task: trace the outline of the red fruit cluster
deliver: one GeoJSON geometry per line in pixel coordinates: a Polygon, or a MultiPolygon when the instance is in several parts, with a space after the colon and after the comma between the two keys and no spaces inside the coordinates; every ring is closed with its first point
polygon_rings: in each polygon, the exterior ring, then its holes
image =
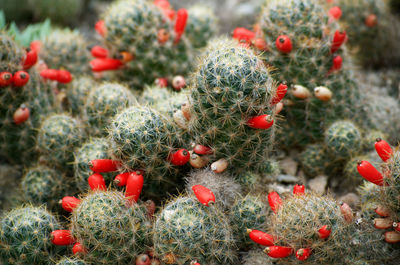
{"type": "Polygon", "coordinates": [[[30,78],[29,74],[25,71],[21,70],[22,71],[18,71],[13,75],[12,73],[8,72],[0,72],[0,87],[4,87],[12,85],[15,87],[21,87],[27,84],[30,78]]]}
{"type": "Polygon", "coordinates": [[[72,77],[71,73],[69,71],[61,69],[62,70],[52,69],[45,69],[40,72],[40,76],[45,79],[56,81],[60,83],[66,84],[71,82],[73,78],[72,77]]]}

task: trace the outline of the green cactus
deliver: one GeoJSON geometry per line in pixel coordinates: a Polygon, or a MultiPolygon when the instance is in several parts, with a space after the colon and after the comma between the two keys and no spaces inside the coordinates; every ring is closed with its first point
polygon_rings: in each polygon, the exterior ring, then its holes
{"type": "Polygon", "coordinates": [[[115,191],[97,191],[90,193],[83,198],[77,208],[73,209],[71,220],[71,231],[76,240],[81,243],[88,252],[84,256],[85,261],[95,264],[114,264],[118,265],[131,264],[135,261],[136,256],[144,252],[149,244],[151,224],[147,215],[147,208],[140,203],[130,203],[125,197],[123,193],[115,191]]]}
{"type": "Polygon", "coordinates": [[[71,164],[74,160],[73,153],[75,148],[79,147],[85,139],[85,133],[79,121],[65,114],[54,114],[56,115],[51,115],[44,120],[40,128],[37,141],[39,150],[42,154],[47,162],[65,169],[71,167],[71,164]]]}
{"type": "Polygon", "coordinates": [[[337,121],[328,127],[325,133],[325,144],[330,152],[338,159],[345,159],[356,153],[360,151],[362,142],[361,134],[359,130],[352,122],[348,121],[337,121]]]}
{"type": "Polygon", "coordinates": [[[248,235],[247,229],[255,229],[265,231],[267,227],[267,218],[269,214],[266,204],[262,201],[260,197],[249,194],[243,197],[238,195],[229,213],[231,226],[239,248],[243,249],[247,249],[256,244],[252,241],[251,241],[248,235]]]}
{"type": "Polygon", "coordinates": [[[82,34],[77,31],[73,31],[68,29],[57,29],[50,33],[45,39],[39,53],[40,58],[44,60],[48,67],[55,69],[63,68],[76,75],[90,74],[89,61],[91,57],[89,50],[87,48],[88,44],[82,34]]]}
{"type": "Polygon", "coordinates": [[[230,209],[235,201],[236,197],[241,194],[241,187],[230,175],[226,174],[217,174],[208,168],[205,169],[197,170],[190,172],[189,176],[185,179],[186,185],[186,192],[189,194],[193,194],[192,186],[197,185],[202,185],[206,187],[212,191],[218,199],[217,203],[222,209],[226,210],[230,209]]]}
{"type": "Polygon", "coordinates": [[[142,104],[146,104],[150,107],[162,113],[167,113],[172,117],[174,111],[180,108],[181,104],[187,102],[188,96],[187,91],[175,92],[165,87],[160,87],[156,85],[151,86],[146,86],[142,93],[140,101],[142,104]]]}
{"type": "MultiPolygon", "coordinates": [[[[110,158],[108,154],[109,144],[107,138],[92,138],[86,142],[80,147],[76,150],[74,154],[75,158],[74,167],[74,176],[76,184],[78,188],[81,192],[86,192],[89,188],[88,179],[93,173],[89,165],[89,161],[96,159],[108,159],[110,158]]],[[[102,173],[107,185],[111,182],[114,174],[102,173]]]]}
{"type": "Polygon", "coordinates": [[[259,24],[262,31],[257,34],[263,34],[264,38],[270,49],[262,54],[266,63],[272,67],[276,80],[285,81],[291,88],[286,98],[288,100],[282,113],[287,121],[287,126],[283,126],[284,130],[279,133],[283,143],[289,138],[291,146],[296,145],[302,146],[322,139],[325,128],[334,120],[353,117],[358,99],[359,91],[353,80],[351,71],[345,68],[351,68],[350,57],[341,49],[331,54],[333,35],[339,26],[334,22],[330,23],[327,13],[316,1],[306,0],[273,0],[266,1],[261,13],[259,24]],[[288,36],[293,46],[289,53],[281,52],[276,46],[276,41],[281,34],[288,36]],[[332,71],[333,59],[340,54],[345,62],[341,70],[332,71]],[[323,98],[317,93],[322,87],[327,88],[332,93],[331,97],[323,98]]]}
{"type": "Polygon", "coordinates": [[[70,258],[64,257],[66,258],[63,258],[56,263],[56,265],[87,265],[87,263],[82,260],[75,258],[70,258]]]}
{"type": "Polygon", "coordinates": [[[88,76],[81,76],[74,79],[71,83],[66,90],[67,101],[68,109],[73,115],[78,116],[82,116],[84,112],[84,107],[87,100],[88,96],[91,91],[93,87],[98,86],[95,80],[88,76]]]}
{"type": "Polygon", "coordinates": [[[374,144],[378,138],[385,139],[389,138],[388,137],[387,134],[379,130],[370,130],[366,132],[365,132],[362,138],[362,147],[363,151],[370,151],[374,150],[374,144]]]}
{"type": "Polygon", "coordinates": [[[54,22],[60,24],[67,24],[72,22],[76,22],[78,16],[82,13],[84,6],[84,1],[78,0],[66,0],[68,1],[60,0],[28,0],[29,6],[33,11],[34,17],[39,20],[42,20],[46,18],[50,18],[54,22]]]}
{"type": "Polygon", "coordinates": [[[242,259],[242,264],[245,265],[274,265],[275,263],[272,259],[265,254],[261,249],[255,249],[248,251],[242,259]]]}
{"type": "Polygon", "coordinates": [[[93,136],[107,136],[107,129],[113,117],[119,112],[132,105],[136,101],[132,93],[124,86],[117,83],[104,83],[91,90],[87,97],[85,105],[85,118],[90,126],[90,134],[93,136]]]}
{"type": "Polygon", "coordinates": [[[304,173],[310,176],[316,176],[321,175],[326,173],[326,169],[330,166],[332,162],[332,158],[324,145],[320,143],[315,144],[310,144],[306,146],[304,150],[300,153],[299,157],[304,173]]]}
{"type": "Polygon", "coordinates": [[[60,229],[60,225],[54,216],[43,208],[30,206],[27,206],[14,209],[4,215],[0,223],[0,256],[3,260],[3,264],[7,265],[18,264],[24,265],[35,264],[51,265],[54,258],[64,250],[64,247],[57,247],[52,244],[51,239],[51,232],[55,230],[60,229]]]}
{"type": "Polygon", "coordinates": [[[200,4],[196,4],[188,9],[189,16],[186,28],[186,36],[195,48],[201,48],[206,46],[208,41],[216,35],[218,22],[216,17],[211,10],[211,8],[205,5],[200,4]]]}
{"type": "Polygon", "coordinates": [[[116,159],[122,161],[122,166],[126,171],[139,170],[144,170],[145,184],[144,192],[156,197],[161,196],[171,189],[175,191],[179,184],[177,180],[182,167],[174,166],[168,159],[170,154],[185,146],[177,133],[177,129],[173,122],[166,117],[151,109],[137,106],[133,106],[118,114],[111,123],[109,134],[112,156],[116,159]]]}
{"type": "Polygon", "coordinates": [[[209,207],[202,205],[197,199],[190,197],[178,197],[166,205],[157,217],[153,229],[153,238],[155,255],[165,263],[170,264],[189,265],[194,259],[201,264],[237,264],[234,241],[231,229],[226,221],[226,217],[219,211],[218,207],[211,206],[209,207]]]}
{"type": "Polygon", "coordinates": [[[35,205],[39,205],[46,204],[49,209],[54,208],[58,205],[58,201],[63,197],[66,190],[66,183],[69,183],[64,178],[62,173],[47,167],[39,165],[35,167],[28,170],[24,176],[21,183],[23,193],[26,200],[35,205]]]}
{"type": "Polygon", "coordinates": [[[191,118],[189,122],[189,131],[193,136],[195,143],[211,147],[214,152],[211,158],[218,159],[224,158],[229,164],[229,169],[238,174],[249,170],[260,172],[264,163],[268,158],[268,154],[273,145],[274,131],[273,126],[266,130],[251,129],[246,123],[249,118],[264,114],[274,119],[274,109],[269,105],[276,88],[269,72],[263,65],[262,61],[250,50],[239,46],[234,42],[223,39],[212,45],[218,48],[209,50],[201,61],[194,76],[190,97],[191,118]]]}
{"type": "MultiPolygon", "coordinates": [[[[54,95],[51,87],[41,82],[40,77],[36,70],[33,69],[29,71],[29,82],[23,87],[6,86],[1,88],[0,95],[0,156],[12,163],[27,164],[33,161],[37,158],[37,154],[34,149],[37,130],[43,117],[48,115],[56,109],[54,102],[54,95]],[[29,118],[23,123],[19,124],[15,124],[13,117],[14,114],[22,105],[30,110],[29,118]]],[[[6,34],[0,33],[0,72],[6,71],[13,74],[22,69],[22,60],[25,55],[23,49],[19,46],[6,34]]]]}
{"type": "Polygon", "coordinates": [[[174,75],[184,75],[190,70],[193,59],[193,49],[191,45],[184,35],[178,43],[174,43],[175,38],[175,34],[173,30],[173,22],[168,18],[164,16],[161,10],[149,1],[143,0],[136,1],[119,1],[112,3],[108,10],[102,15],[107,32],[104,38],[104,42],[106,46],[110,50],[111,56],[117,57],[121,52],[126,52],[135,58],[131,61],[126,63],[124,68],[116,73],[118,78],[129,83],[132,89],[141,89],[146,84],[152,84],[156,79],[160,77],[172,79],[174,75]]]}

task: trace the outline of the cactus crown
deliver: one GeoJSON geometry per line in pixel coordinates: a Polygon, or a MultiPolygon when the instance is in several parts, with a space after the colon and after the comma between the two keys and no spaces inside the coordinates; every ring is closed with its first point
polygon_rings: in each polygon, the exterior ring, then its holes
{"type": "Polygon", "coordinates": [[[22,49],[13,41],[11,37],[4,33],[0,31],[0,72],[7,71],[13,73],[21,69],[22,60],[24,56],[24,53],[22,49]]]}

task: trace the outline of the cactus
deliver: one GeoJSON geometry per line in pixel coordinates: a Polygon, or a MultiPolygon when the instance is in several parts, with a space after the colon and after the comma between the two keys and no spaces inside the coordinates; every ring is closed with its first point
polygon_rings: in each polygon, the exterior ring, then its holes
{"type": "Polygon", "coordinates": [[[28,0],[29,6],[32,10],[35,18],[39,20],[43,20],[45,18],[50,18],[53,22],[61,24],[66,24],[77,21],[76,20],[83,10],[84,2],[79,0],[69,0],[65,1],[61,0],[28,0]]]}
{"type": "Polygon", "coordinates": [[[64,257],[66,258],[63,258],[56,263],[56,265],[87,265],[87,263],[86,263],[82,260],[75,258],[70,258],[64,257]]]}
{"type": "Polygon", "coordinates": [[[14,209],[4,215],[0,223],[0,257],[4,259],[2,264],[8,265],[15,264],[29,265],[27,264],[42,264],[46,265],[55,264],[51,261],[65,248],[54,246],[51,241],[51,232],[60,228],[60,225],[54,216],[43,208],[30,206],[26,206],[14,209]]]}
{"type": "Polygon", "coordinates": [[[226,217],[219,211],[218,207],[211,206],[209,207],[203,205],[198,201],[191,197],[178,197],[167,204],[159,214],[154,224],[153,231],[154,250],[157,257],[167,264],[190,264],[191,261],[195,260],[201,264],[235,264],[236,258],[234,240],[230,227],[226,222],[226,217]]]}
{"type": "Polygon", "coordinates": [[[234,202],[236,197],[241,193],[241,188],[239,184],[235,182],[233,178],[227,174],[217,174],[208,168],[203,169],[190,172],[189,176],[185,179],[186,181],[186,191],[189,195],[193,193],[192,186],[197,185],[202,185],[206,187],[212,191],[219,200],[216,202],[222,209],[227,210],[231,208],[234,202]]]}
{"type": "Polygon", "coordinates": [[[136,89],[140,89],[146,84],[152,84],[156,79],[160,77],[172,79],[174,75],[183,75],[190,70],[193,59],[193,49],[184,35],[179,40],[173,29],[173,22],[167,17],[163,15],[163,11],[154,4],[148,1],[142,0],[137,1],[119,1],[112,3],[108,10],[103,14],[105,34],[104,35],[104,44],[109,49],[111,57],[116,58],[120,56],[128,55],[123,61],[125,65],[123,69],[117,71],[116,74],[120,79],[129,83],[131,88],[136,89]]]}
{"type": "Polygon", "coordinates": [[[79,147],[85,138],[85,133],[79,121],[65,114],[54,114],[56,115],[51,115],[44,120],[40,128],[37,141],[39,150],[42,154],[47,162],[66,169],[70,167],[69,163],[74,162],[73,153],[75,148],[79,147]]]}
{"type": "MultiPolygon", "coordinates": [[[[88,183],[88,179],[93,172],[90,168],[89,162],[96,159],[109,159],[108,151],[109,147],[108,139],[104,138],[92,138],[86,142],[80,147],[75,151],[74,155],[75,159],[74,166],[74,176],[76,184],[78,188],[81,192],[85,192],[89,189],[88,183]]],[[[108,186],[112,180],[112,175],[107,173],[103,175],[108,186]]]]}
{"type": "Polygon", "coordinates": [[[303,146],[309,143],[322,139],[325,128],[334,120],[353,117],[359,92],[353,80],[351,71],[342,69],[348,65],[341,66],[342,58],[351,65],[349,58],[340,47],[343,34],[339,32],[337,24],[333,22],[329,24],[329,18],[323,8],[316,1],[284,0],[267,1],[262,10],[259,25],[260,30],[255,33],[267,43],[268,50],[262,54],[266,63],[274,68],[273,73],[278,81],[286,81],[292,88],[283,112],[287,120],[287,126],[283,126],[284,131],[279,134],[283,139],[290,138],[290,144],[303,146]],[[290,50],[281,47],[282,43],[287,46],[290,50]],[[334,34],[338,39],[333,43],[334,34]],[[314,95],[310,90],[314,90],[314,95]],[[287,136],[292,133],[292,137],[287,136]]]}
{"type": "Polygon", "coordinates": [[[361,149],[361,142],[362,144],[361,134],[357,127],[351,122],[347,121],[337,121],[328,127],[325,133],[325,143],[330,152],[331,152],[335,155],[337,159],[345,159],[349,157],[353,154],[359,152],[361,149]]]}
{"type": "Polygon", "coordinates": [[[257,172],[261,171],[262,166],[268,158],[268,154],[273,144],[274,130],[273,124],[274,110],[270,102],[275,93],[275,85],[268,70],[263,65],[261,60],[248,49],[239,46],[234,42],[223,39],[213,45],[215,49],[206,52],[194,76],[194,81],[191,86],[189,131],[193,135],[195,143],[210,147],[214,152],[211,158],[226,160],[231,171],[238,174],[249,170],[257,172]],[[267,116],[258,116],[268,124],[269,129],[255,129],[250,127],[248,120],[257,115],[269,115],[267,116]]]}
{"type": "Polygon", "coordinates": [[[140,101],[142,104],[146,104],[150,107],[162,113],[168,113],[172,118],[173,111],[179,109],[181,105],[187,101],[188,96],[187,91],[175,92],[165,87],[161,87],[154,85],[156,86],[146,86],[142,93],[140,101]]]}
{"type": "Polygon", "coordinates": [[[255,243],[250,240],[248,234],[247,229],[251,229],[264,230],[267,228],[267,224],[268,210],[265,204],[260,197],[254,196],[250,194],[243,197],[238,195],[230,211],[230,221],[233,232],[237,242],[238,247],[242,249],[247,249],[255,243]]]}
{"type": "Polygon", "coordinates": [[[39,165],[35,167],[28,170],[24,176],[21,183],[23,193],[26,200],[33,204],[38,205],[47,204],[48,209],[55,208],[58,204],[59,199],[63,197],[66,187],[66,183],[68,183],[63,177],[62,173],[47,167],[39,165]]]}
{"type": "Polygon", "coordinates": [[[55,69],[64,68],[73,74],[78,75],[82,75],[89,72],[89,67],[90,53],[87,48],[88,44],[82,35],[82,34],[77,31],[72,31],[68,29],[61,30],[55,30],[48,35],[43,42],[39,55],[42,58],[49,68],[55,69]]]}
{"type": "Polygon", "coordinates": [[[93,87],[97,86],[97,82],[88,76],[80,76],[82,77],[75,78],[66,90],[67,103],[68,107],[67,107],[73,115],[78,116],[83,116],[85,103],[89,94],[93,87]]]}
{"type": "Polygon", "coordinates": [[[299,158],[303,169],[306,174],[310,176],[317,176],[325,173],[327,169],[331,164],[332,158],[325,148],[327,147],[320,143],[315,144],[310,144],[306,146],[304,150],[300,153],[299,158]]]}
{"type": "MultiPolygon", "coordinates": [[[[0,99],[1,103],[0,108],[0,156],[12,163],[23,163],[28,164],[37,157],[34,148],[37,130],[43,117],[49,114],[55,110],[53,90],[41,81],[39,75],[34,68],[28,72],[24,72],[28,79],[26,84],[23,87],[12,84],[6,86],[2,85],[0,93],[0,99]],[[15,116],[20,110],[29,111],[25,121],[19,122],[15,121],[15,116]]],[[[0,73],[8,72],[15,77],[23,68],[23,61],[25,57],[25,51],[19,46],[6,34],[0,33],[0,40],[1,46],[0,73]]]]}
{"type": "Polygon", "coordinates": [[[148,193],[152,196],[159,196],[171,189],[176,190],[177,180],[179,176],[180,169],[169,161],[169,156],[180,148],[184,147],[182,141],[177,133],[177,129],[173,122],[166,117],[151,109],[137,106],[133,106],[126,109],[115,117],[111,124],[110,129],[109,137],[112,148],[112,154],[114,159],[122,161],[122,168],[128,171],[137,170],[143,170],[146,177],[144,191],[148,193]]]}
{"type": "Polygon", "coordinates": [[[103,83],[103,84],[92,89],[87,97],[85,107],[85,118],[90,126],[90,134],[93,136],[106,136],[107,132],[107,128],[113,117],[119,112],[130,106],[136,101],[132,93],[125,87],[117,83],[103,83]]]}
{"type": "Polygon", "coordinates": [[[71,231],[75,239],[83,245],[87,252],[84,256],[85,261],[95,264],[114,264],[118,265],[131,264],[135,261],[136,256],[144,252],[149,242],[149,237],[151,225],[147,215],[147,210],[142,204],[131,204],[123,193],[115,191],[96,191],[88,194],[83,198],[77,207],[73,210],[71,220],[71,231]]]}
{"type": "Polygon", "coordinates": [[[274,265],[275,263],[271,258],[266,255],[265,254],[261,249],[255,249],[248,251],[244,257],[243,256],[242,263],[244,265],[274,265]]]}
{"type": "Polygon", "coordinates": [[[216,29],[218,22],[216,16],[212,12],[209,7],[201,4],[196,4],[188,9],[189,16],[186,28],[186,36],[189,40],[193,47],[197,48],[201,48],[206,46],[208,41],[213,38],[216,34],[217,29],[216,29]]]}

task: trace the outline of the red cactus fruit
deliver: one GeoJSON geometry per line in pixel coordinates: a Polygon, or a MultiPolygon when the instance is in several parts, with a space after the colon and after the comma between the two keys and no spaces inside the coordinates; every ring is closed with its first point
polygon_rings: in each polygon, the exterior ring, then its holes
{"type": "Polygon", "coordinates": [[[269,256],[273,258],[283,258],[287,257],[291,255],[293,251],[293,249],[289,247],[277,246],[269,246],[264,249],[264,252],[269,256]]]}
{"type": "Polygon", "coordinates": [[[157,39],[160,44],[164,44],[168,41],[170,36],[169,32],[165,29],[160,29],[159,31],[158,29],[157,35],[157,39]]]}
{"type": "Polygon", "coordinates": [[[189,264],[192,265],[202,265],[196,261],[193,261],[189,264]]]}
{"type": "Polygon", "coordinates": [[[51,240],[54,245],[62,246],[71,245],[75,243],[75,240],[69,230],[56,230],[52,232],[51,233],[51,240]]]}
{"type": "Polygon", "coordinates": [[[376,151],[381,159],[385,162],[388,160],[389,160],[393,153],[393,151],[389,144],[385,141],[380,138],[377,138],[375,143],[374,146],[376,151]]]}
{"type": "Polygon", "coordinates": [[[255,38],[256,36],[256,34],[252,31],[242,27],[237,27],[239,28],[235,28],[235,29],[233,32],[233,38],[239,40],[239,41],[243,41],[250,44],[255,38]]]}
{"type": "Polygon", "coordinates": [[[340,18],[342,15],[342,11],[340,7],[336,6],[332,7],[329,11],[329,14],[332,18],[336,20],[340,19],[340,18]]]}
{"type": "Polygon", "coordinates": [[[210,202],[215,202],[215,196],[212,191],[205,187],[201,185],[195,185],[191,187],[195,195],[201,204],[202,204],[208,207],[210,202]]]}
{"type": "Polygon", "coordinates": [[[136,263],[134,264],[139,265],[150,265],[150,257],[146,254],[140,254],[136,259],[136,263]]]}
{"type": "Polygon", "coordinates": [[[71,82],[72,80],[72,76],[70,72],[66,70],[58,70],[57,77],[56,81],[57,80],[60,83],[66,84],[71,82]]]}
{"type": "Polygon", "coordinates": [[[80,203],[81,202],[80,199],[77,198],[72,196],[65,196],[61,201],[61,205],[64,210],[68,212],[72,212],[80,203]]]}
{"type": "Polygon", "coordinates": [[[26,72],[21,70],[21,71],[16,72],[13,77],[13,85],[16,87],[21,87],[28,83],[28,82],[30,78],[29,74],[26,72]]]}
{"type": "Polygon", "coordinates": [[[311,254],[312,250],[309,248],[300,248],[302,249],[298,249],[295,254],[297,259],[303,261],[308,259],[311,254]]]}
{"type": "Polygon", "coordinates": [[[262,115],[261,115],[250,118],[247,122],[247,125],[252,128],[257,129],[268,129],[273,125],[274,121],[270,115],[266,114],[262,115]]]}
{"type": "Polygon", "coordinates": [[[34,41],[33,40],[30,44],[30,47],[29,48],[34,51],[37,53],[35,54],[39,54],[39,53],[42,43],[41,45],[41,41],[37,40],[34,41]]]}
{"type": "Polygon", "coordinates": [[[336,30],[334,34],[331,49],[331,53],[333,53],[337,51],[345,41],[347,35],[345,31],[342,32],[338,30],[336,30]]]}
{"type": "Polygon", "coordinates": [[[117,171],[120,164],[118,161],[110,159],[97,159],[95,160],[91,160],[90,163],[90,169],[95,172],[98,173],[110,172],[117,171]]]}
{"type": "Polygon", "coordinates": [[[331,230],[329,226],[328,225],[324,225],[318,230],[318,234],[319,238],[324,239],[328,238],[330,236],[331,232],[331,230]]]}
{"type": "Polygon", "coordinates": [[[92,56],[96,58],[107,58],[108,56],[108,50],[98,45],[92,47],[91,52],[92,56]]]}
{"type": "Polygon", "coordinates": [[[90,187],[93,191],[97,190],[101,190],[105,191],[106,190],[106,186],[105,181],[102,175],[97,173],[95,173],[88,178],[88,183],[90,187]]]}
{"type": "Polygon", "coordinates": [[[166,78],[157,78],[156,81],[155,80],[157,86],[162,87],[167,87],[168,85],[168,79],[166,78]]]}
{"type": "Polygon", "coordinates": [[[124,51],[119,53],[118,58],[122,63],[126,63],[131,61],[134,60],[134,55],[131,53],[124,51]]]}
{"type": "Polygon", "coordinates": [[[394,244],[395,243],[399,243],[400,241],[400,233],[396,231],[389,231],[384,233],[384,237],[386,242],[394,244]]]}
{"type": "Polygon", "coordinates": [[[186,82],[184,77],[180,75],[176,76],[175,76],[172,81],[172,85],[175,90],[179,91],[186,86],[186,82]]]}
{"type": "Polygon", "coordinates": [[[119,174],[114,178],[114,184],[118,186],[118,187],[122,187],[126,185],[127,184],[127,180],[129,176],[132,172],[127,172],[119,174]]]}
{"type": "Polygon", "coordinates": [[[366,26],[371,28],[376,26],[378,22],[377,16],[375,14],[371,14],[367,16],[365,20],[365,24],[366,26]]]}
{"type": "Polygon", "coordinates": [[[96,22],[95,26],[95,30],[100,36],[105,37],[107,32],[107,30],[105,24],[103,20],[100,20],[96,22]]]}
{"type": "Polygon", "coordinates": [[[392,227],[393,225],[393,221],[389,218],[376,218],[373,220],[374,226],[375,228],[380,229],[388,229],[392,227]]]}
{"type": "Polygon", "coordinates": [[[186,164],[190,159],[190,153],[185,149],[179,149],[179,150],[172,154],[171,154],[169,159],[172,164],[176,166],[182,166],[186,164]]]}
{"type": "Polygon", "coordinates": [[[381,205],[379,205],[375,210],[376,213],[380,216],[384,217],[388,217],[390,213],[389,210],[385,207],[381,205]]]}
{"type": "Polygon", "coordinates": [[[282,205],[282,201],[278,193],[274,191],[275,192],[270,192],[268,195],[268,201],[271,208],[274,213],[277,213],[278,208],[282,205]]]}
{"type": "Polygon", "coordinates": [[[186,24],[187,24],[188,14],[187,10],[183,8],[182,8],[178,10],[176,15],[177,15],[175,23],[174,32],[175,30],[175,38],[174,43],[177,44],[180,40],[185,30],[186,24]]]}
{"type": "Polygon", "coordinates": [[[30,116],[30,112],[29,108],[26,107],[25,104],[23,104],[14,112],[13,116],[13,120],[16,125],[22,124],[23,123],[28,120],[30,116]]]}
{"type": "Polygon", "coordinates": [[[3,87],[11,85],[13,82],[13,77],[11,73],[9,72],[1,72],[0,75],[0,87],[3,87]]]}
{"type": "Polygon", "coordinates": [[[300,185],[296,184],[293,189],[293,194],[296,195],[304,195],[305,191],[305,187],[304,185],[300,185]]]}
{"type": "Polygon", "coordinates": [[[75,243],[72,249],[74,255],[81,254],[86,254],[87,252],[87,251],[81,243],[77,242],[78,243],[75,243]]]}
{"type": "Polygon", "coordinates": [[[276,40],[276,46],[279,51],[283,53],[290,53],[292,50],[292,43],[290,38],[286,35],[280,35],[276,40]]]}
{"type": "Polygon", "coordinates": [[[343,60],[341,56],[339,54],[337,57],[336,55],[333,59],[332,71],[337,71],[341,69],[342,67],[343,60]]]}
{"type": "Polygon", "coordinates": [[[384,185],[384,181],[383,176],[372,164],[367,161],[359,161],[357,167],[357,169],[360,175],[365,179],[379,186],[383,186],[384,185]]]}
{"type": "Polygon", "coordinates": [[[261,51],[268,51],[269,49],[269,47],[266,41],[262,38],[257,38],[252,41],[252,45],[257,49],[261,51]]]}
{"type": "Polygon", "coordinates": [[[35,65],[38,59],[38,55],[37,51],[29,48],[26,53],[25,59],[23,63],[23,69],[25,70],[29,69],[34,65],[35,65]]]}
{"type": "Polygon", "coordinates": [[[213,150],[209,147],[202,145],[196,144],[194,148],[193,147],[193,151],[197,154],[202,155],[208,155],[213,154],[213,150]]]}
{"type": "Polygon", "coordinates": [[[274,105],[278,103],[283,99],[287,92],[288,87],[284,82],[277,87],[276,92],[274,97],[271,101],[271,105],[274,105]]]}
{"type": "Polygon", "coordinates": [[[125,195],[131,202],[137,202],[140,196],[143,187],[144,179],[142,175],[138,172],[133,172],[129,174],[127,181],[125,195]]]}
{"type": "Polygon", "coordinates": [[[97,58],[90,61],[90,65],[93,72],[99,72],[112,70],[116,70],[122,66],[123,64],[120,60],[111,58],[97,58]]]}
{"type": "Polygon", "coordinates": [[[58,70],[54,69],[45,69],[40,72],[40,76],[45,79],[53,80],[57,80],[58,78],[58,70]]]}
{"type": "Polygon", "coordinates": [[[248,233],[251,240],[258,244],[265,246],[273,246],[274,244],[274,240],[273,236],[264,232],[257,230],[255,230],[247,229],[247,233],[248,233]]]}
{"type": "Polygon", "coordinates": [[[340,207],[341,212],[346,222],[351,223],[353,220],[353,216],[354,218],[353,212],[350,206],[346,203],[342,203],[340,207]]]}

